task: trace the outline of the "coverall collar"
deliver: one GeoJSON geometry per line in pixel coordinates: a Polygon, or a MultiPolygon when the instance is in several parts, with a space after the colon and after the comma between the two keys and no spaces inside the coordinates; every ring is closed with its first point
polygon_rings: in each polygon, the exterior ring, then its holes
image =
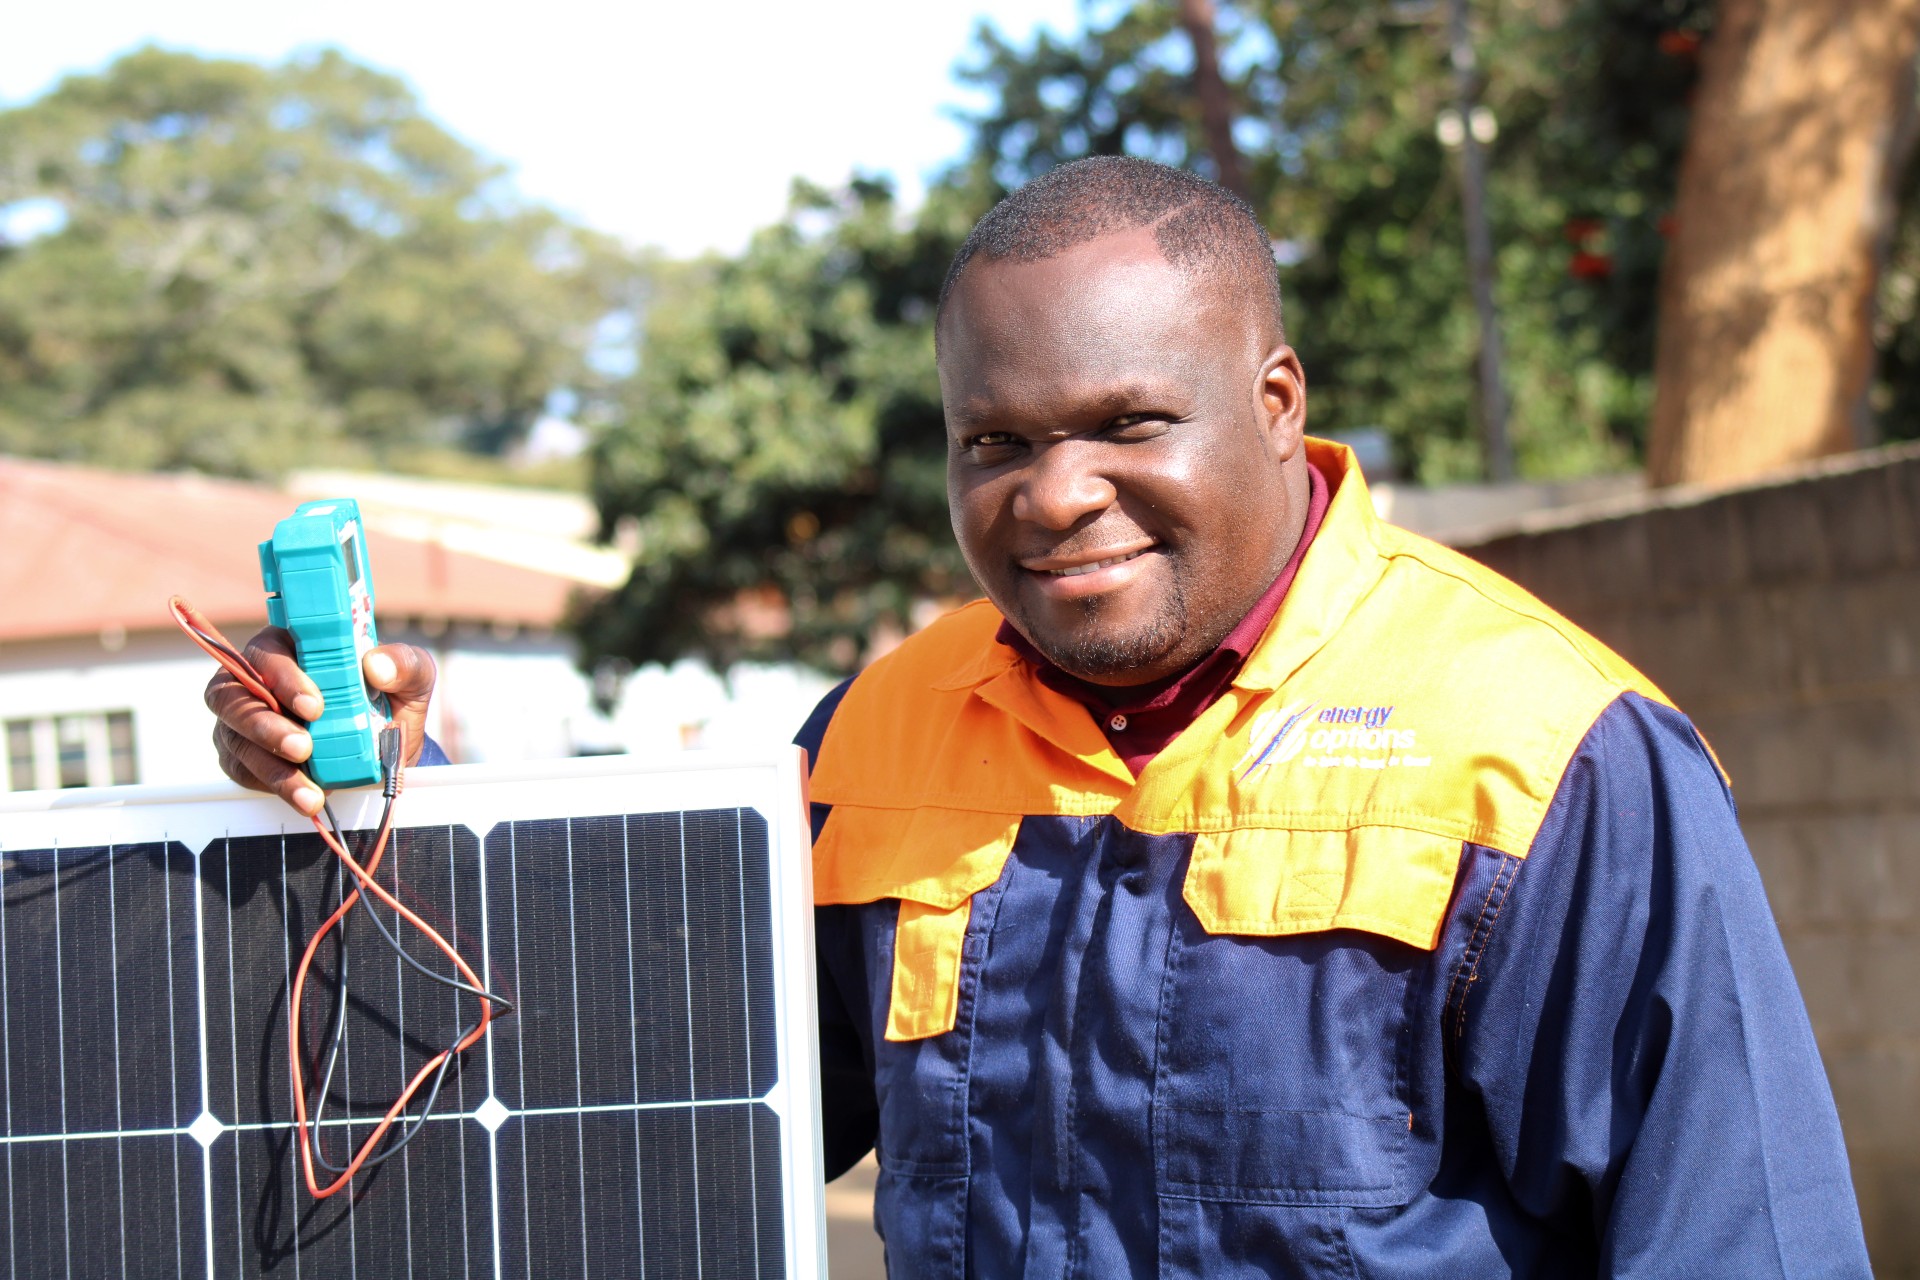
{"type": "MultiPolygon", "coordinates": [[[[1332,491],[1326,517],[1300,565],[1284,604],[1232,682],[1232,688],[1253,691],[1275,690],[1334,636],[1354,607],[1376,583],[1383,569],[1377,538],[1378,519],[1353,452],[1342,444],[1307,438],[1308,462],[1325,477],[1332,491]]],[[[1011,716],[1052,745],[1130,786],[1135,777],[1112,749],[1090,712],[1079,702],[1044,685],[1033,665],[1009,646],[995,642],[933,687],[940,690],[974,689],[976,696],[1011,716]]]]}

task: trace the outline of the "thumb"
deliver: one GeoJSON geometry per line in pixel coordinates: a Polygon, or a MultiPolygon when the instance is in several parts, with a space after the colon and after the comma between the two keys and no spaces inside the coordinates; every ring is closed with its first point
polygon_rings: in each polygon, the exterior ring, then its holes
{"type": "Polygon", "coordinates": [[[374,648],[365,655],[362,664],[363,676],[370,687],[387,695],[394,723],[404,731],[404,762],[410,766],[418,759],[424,743],[424,724],[437,674],[433,659],[426,650],[406,644],[392,644],[374,648]]]}

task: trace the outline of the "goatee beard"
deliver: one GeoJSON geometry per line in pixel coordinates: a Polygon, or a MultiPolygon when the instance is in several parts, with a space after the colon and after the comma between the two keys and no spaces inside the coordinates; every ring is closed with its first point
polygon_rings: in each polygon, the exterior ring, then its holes
{"type": "Polygon", "coordinates": [[[1185,596],[1177,579],[1162,607],[1146,625],[1123,634],[1111,633],[1105,621],[1108,603],[1103,596],[1091,596],[1077,603],[1082,620],[1071,635],[1062,636],[1043,632],[1024,617],[1019,619],[1023,631],[1047,659],[1073,676],[1097,681],[1155,666],[1184,639],[1186,628],[1185,596]]]}

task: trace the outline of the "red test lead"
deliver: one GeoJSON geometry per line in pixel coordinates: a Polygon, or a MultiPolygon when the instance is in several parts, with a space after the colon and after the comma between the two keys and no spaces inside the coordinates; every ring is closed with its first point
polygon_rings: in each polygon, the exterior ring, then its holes
{"type": "MultiPolygon", "coordinates": [[[[365,864],[355,859],[328,805],[324,824],[319,814],[310,817],[315,829],[355,883],[309,939],[292,977],[288,1009],[289,1063],[302,1172],[307,1189],[316,1199],[331,1196],[346,1186],[360,1169],[375,1166],[399,1152],[422,1128],[430,1116],[442,1082],[464,1051],[479,1041],[495,1017],[512,1011],[511,1003],[485,989],[476,973],[443,936],[374,879],[392,833],[394,804],[402,784],[402,746],[397,726],[382,734],[381,751],[386,803],[365,864]],[[429,979],[476,997],[481,1007],[477,1021],[460,1031],[452,1045],[429,1058],[412,1076],[373,1129],[343,1166],[329,1163],[319,1145],[320,1114],[344,1034],[346,1006],[346,917],[357,902],[400,958],[429,979]],[[323,939],[339,928],[340,983],[332,1043],[315,1113],[309,1120],[306,1074],[300,1051],[303,997],[308,976],[323,939]],[[427,969],[408,952],[361,895],[364,890],[425,936],[457,968],[458,979],[427,969]],[[374,1153],[422,1088],[429,1090],[421,1112],[386,1150],[374,1153]],[[322,1186],[315,1165],[336,1176],[322,1186]]],[[[169,610],[177,625],[253,695],[275,713],[286,714],[257,669],[190,603],[178,595],[169,598],[169,610]]]]}

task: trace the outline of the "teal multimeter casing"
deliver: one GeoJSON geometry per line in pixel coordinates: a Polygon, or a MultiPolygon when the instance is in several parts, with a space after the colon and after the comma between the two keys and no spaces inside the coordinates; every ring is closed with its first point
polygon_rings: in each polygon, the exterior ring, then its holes
{"type": "Polygon", "coordinates": [[[377,738],[389,719],[386,698],[366,688],[360,667],[363,655],[379,643],[374,617],[374,597],[363,527],[357,503],[350,499],[307,501],[275,526],[272,538],[258,545],[261,576],[267,599],[269,622],[292,633],[298,662],[322,692],[324,713],[308,726],[314,747],[306,767],[310,777],[324,790],[367,785],[383,780],[377,738]]]}

